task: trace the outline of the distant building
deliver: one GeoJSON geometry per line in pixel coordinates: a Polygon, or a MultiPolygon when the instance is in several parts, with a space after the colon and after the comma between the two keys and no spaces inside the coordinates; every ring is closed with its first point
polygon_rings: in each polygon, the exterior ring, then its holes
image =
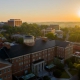
{"type": "Polygon", "coordinates": [[[44,35],[51,32],[51,33],[55,33],[55,29],[49,28],[45,29],[43,29],[42,32],[44,35]]]}
{"type": "Polygon", "coordinates": [[[19,38],[24,38],[26,36],[24,35],[18,34],[14,34],[10,37],[13,39],[17,40],[19,38]]]}
{"type": "Polygon", "coordinates": [[[11,26],[16,27],[14,26],[20,27],[22,23],[23,22],[19,19],[12,19],[8,20],[8,25],[11,26]]]}
{"type": "Polygon", "coordinates": [[[80,44],[79,43],[75,43],[73,44],[73,48],[74,54],[76,52],[80,52],[80,44]]]}
{"type": "Polygon", "coordinates": [[[63,38],[63,31],[61,30],[56,30],[55,33],[58,38],[63,38]]]}
{"type": "Polygon", "coordinates": [[[56,30],[60,30],[60,29],[59,25],[51,25],[48,27],[56,30]]]}
{"type": "Polygon", "coordinates": [[[7,25],[7,22],[0,22],[0,28],[1,28],[5,25],[7,25]]]}

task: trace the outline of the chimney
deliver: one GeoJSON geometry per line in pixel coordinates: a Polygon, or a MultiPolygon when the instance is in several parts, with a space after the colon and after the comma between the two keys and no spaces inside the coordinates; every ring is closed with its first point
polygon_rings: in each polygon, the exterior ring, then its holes
{"type": "Polygon", "coordinates": [[[7,48],[7,49],[11,49],[9,48],[11,47],[9,42],[4,42],[3,46],[7,48]]]}
{"type": "Polygon", "coordinates": [[[25,36],[24,39],[24,44],[28,46],[34,46],[35,42],[34,36],[25,36]]]}
{"type": "Polygon", "coordinates": [[[42,37],[42,41],[45,41],[46,42],[48,38],[46,37],[42,37]]]}

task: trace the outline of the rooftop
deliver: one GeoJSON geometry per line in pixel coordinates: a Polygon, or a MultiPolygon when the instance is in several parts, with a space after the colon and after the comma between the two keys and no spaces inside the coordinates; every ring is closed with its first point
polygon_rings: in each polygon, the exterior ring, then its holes
{"type": "Polygon", "coordinates": [[[48,40],[45,42],[42,41],[42,39],[38,39],[35,41],[35,45],[33,46],[27,46],[23,44],[19,44],[11,46],[10,50],[9,50],[5,48],[1,49],[0,52],[0,58],[5,59],[10,58],[8,57],[12,58],[23,55],[36,52],[46,49],[51,48],[57,46],[64,47],[64,48],[70,43],[68,42],[61,41],[55,40],[48,40]]]}

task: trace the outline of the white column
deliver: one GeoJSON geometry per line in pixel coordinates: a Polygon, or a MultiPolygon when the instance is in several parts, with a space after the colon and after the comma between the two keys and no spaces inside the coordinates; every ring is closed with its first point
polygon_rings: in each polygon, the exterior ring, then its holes
{"type": "Polygon", "coordinates": [[[40,73],[42,70],[42,62],[40,65],[40,73]]]}
{"type": "Polygon", "coordinates": [[[39,72],[39,64],[37,65],[38,67],[38,74],[39,72]]]}

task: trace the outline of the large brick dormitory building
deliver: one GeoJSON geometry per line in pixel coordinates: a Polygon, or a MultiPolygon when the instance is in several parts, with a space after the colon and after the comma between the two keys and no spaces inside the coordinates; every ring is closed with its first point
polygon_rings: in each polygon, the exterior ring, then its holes
{"type": "Polygon", "coordinates": [[[61,41],[55,40],[47,40],[45,41],[41,39],[37,39],[36,41],[35,39],[35,44],[32,46],[27,46],[23,44],[15,44],[10,46],[10,49],[5,48],[7,47],[2,47],[0,50],[0,59],[1,57],[0,64],[0,80],[12,80],[12,75],[16,76],[20,76],[25,74],[26,71],[30,70],[35,74],[36,69],[39,73],[40,72],[44,70],[44,66],[51,61],[53,61],[53,60],[55,56],[58,57],[63,58],[65,60],[71,57],[73,52],[73,46],[68,42],[61,41]],[[6,76],[4,75],[7,74],[6,76]]]}

